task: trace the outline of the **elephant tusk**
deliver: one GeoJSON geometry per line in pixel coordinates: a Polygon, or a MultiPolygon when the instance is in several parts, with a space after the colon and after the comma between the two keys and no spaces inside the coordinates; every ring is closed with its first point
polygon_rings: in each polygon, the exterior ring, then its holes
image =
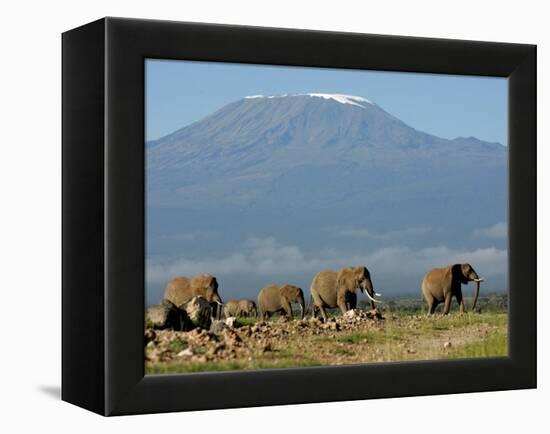
{"type": "Polygon", "coordinates": [[[223,306],[223,303],[219,302],[220,301],[216,301],[214,302],[221,306],[223,306]]]}
{"type": "Polygon", "coordinates": [[[381,303],[383,304],[384,302],[374,299],[368,292],[369,291],[365,291],[365,293],[369,299],[373,301],[374,302],[381,303]]]}
{"type": "Polygon", "coordinates": [[[382,297],[382,294],[375,292],[374,295],[378,297],[382,297]]]}
{"type": "Polygon", "coordinates": [[[482,282],[486,279],[482,278],[478,278],[480,279],[474,279],[474,282],[482,282]]]}

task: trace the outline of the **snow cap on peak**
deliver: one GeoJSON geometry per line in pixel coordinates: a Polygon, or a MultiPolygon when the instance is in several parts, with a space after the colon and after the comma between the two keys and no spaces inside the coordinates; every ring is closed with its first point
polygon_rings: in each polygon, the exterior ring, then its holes
{"type": "Polygon", "coordinates": [[[305,93],[303,94],[287,94],[274,96],[254,95],[250,96],[246,96],[245,99],[252,99],[265,98],[269,99],[276,98],[292,97],[303,96],[316,97],[326,99],[330,99],[342,104],[348,104],[357,106],[365,108],[365,104],[369,104],[373,105],[373,102],[363,97],[341,94],[315,93],[305,93]]]}
{"type": "Polygon", "coordinates": [[[325,99],[331,99],[343,104],[349,104],[364,107],[363,103],[364,104],[374,104],[369,100],[363,97],[341,94],[334,94],[314,93],[304,94],[312,97],[319,97],[325,99]]]}

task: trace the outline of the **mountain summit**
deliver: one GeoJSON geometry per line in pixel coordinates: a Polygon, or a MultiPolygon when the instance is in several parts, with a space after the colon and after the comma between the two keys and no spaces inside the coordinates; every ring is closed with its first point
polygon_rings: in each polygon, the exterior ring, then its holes
{"type": "Polygon", "coordinates": [[[308,93],[305,94],[288,94],[277,96],[268,96],[260,95],[246,96],[245,99],[252,99],[265,98],[270,99],[274,98],[297,97],[304,96],[315,97],[332,100],[336,101],[343,104],[350,104],[365,108],[365,104],[374,104],[367,99],[363,97],[349,95],[339,94],[308,93]]]}

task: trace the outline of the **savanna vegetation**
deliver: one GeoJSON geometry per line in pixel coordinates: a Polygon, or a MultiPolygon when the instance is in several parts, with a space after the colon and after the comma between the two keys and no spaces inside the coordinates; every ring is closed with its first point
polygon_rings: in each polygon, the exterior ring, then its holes
{"type": "MultiPolygon", "coordinates": [[[[508,344],[507,325],[507,295],[494,293],[479,297],[477,311],[459,314],[456,304],[452,306],[450,315],[442,316],[440,308],[434,316],[427,316],[425,304],[418,298],[396,298],[379,307],[379,312],[368,311],[359,303],[359,308],[343,316],[336,310],[330,312],[327,323],[311,319],[309,314],[304,320],[289,320],[284,317],[275,317],[268,322],[254,318],[239,318],[229,327],[222,326],[217,330],[208,331],[198,328],[188,332],[179,332],[167,330],[146,330],[149,335],[146,350],[146,374],[155,374],[314,366],[371,363],[397,361],[445,359],[506,356],[508,344]]],[[[471,306],[472,301],[466,298],[466,307],[471,306]]]]}

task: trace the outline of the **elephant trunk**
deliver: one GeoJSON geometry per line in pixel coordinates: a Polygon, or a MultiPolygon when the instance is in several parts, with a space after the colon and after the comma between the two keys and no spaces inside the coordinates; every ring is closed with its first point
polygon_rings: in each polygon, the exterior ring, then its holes
{"type": "Polygon", "coordinates": [[[221,319],[222,312],[223,308],[223,304],[221,299],[219,295],[218,294],[214,294],[212,298],[213,306],[213,317],[218,320],[221,319]]]}
{"type": "Polygon", "coordinates": [[[476,279],[475,282],[476,287],[474,299],[472,307],[472,312],[475,309],[479,294],[480,286],[480,282],[484,279],[476,279]]]}

